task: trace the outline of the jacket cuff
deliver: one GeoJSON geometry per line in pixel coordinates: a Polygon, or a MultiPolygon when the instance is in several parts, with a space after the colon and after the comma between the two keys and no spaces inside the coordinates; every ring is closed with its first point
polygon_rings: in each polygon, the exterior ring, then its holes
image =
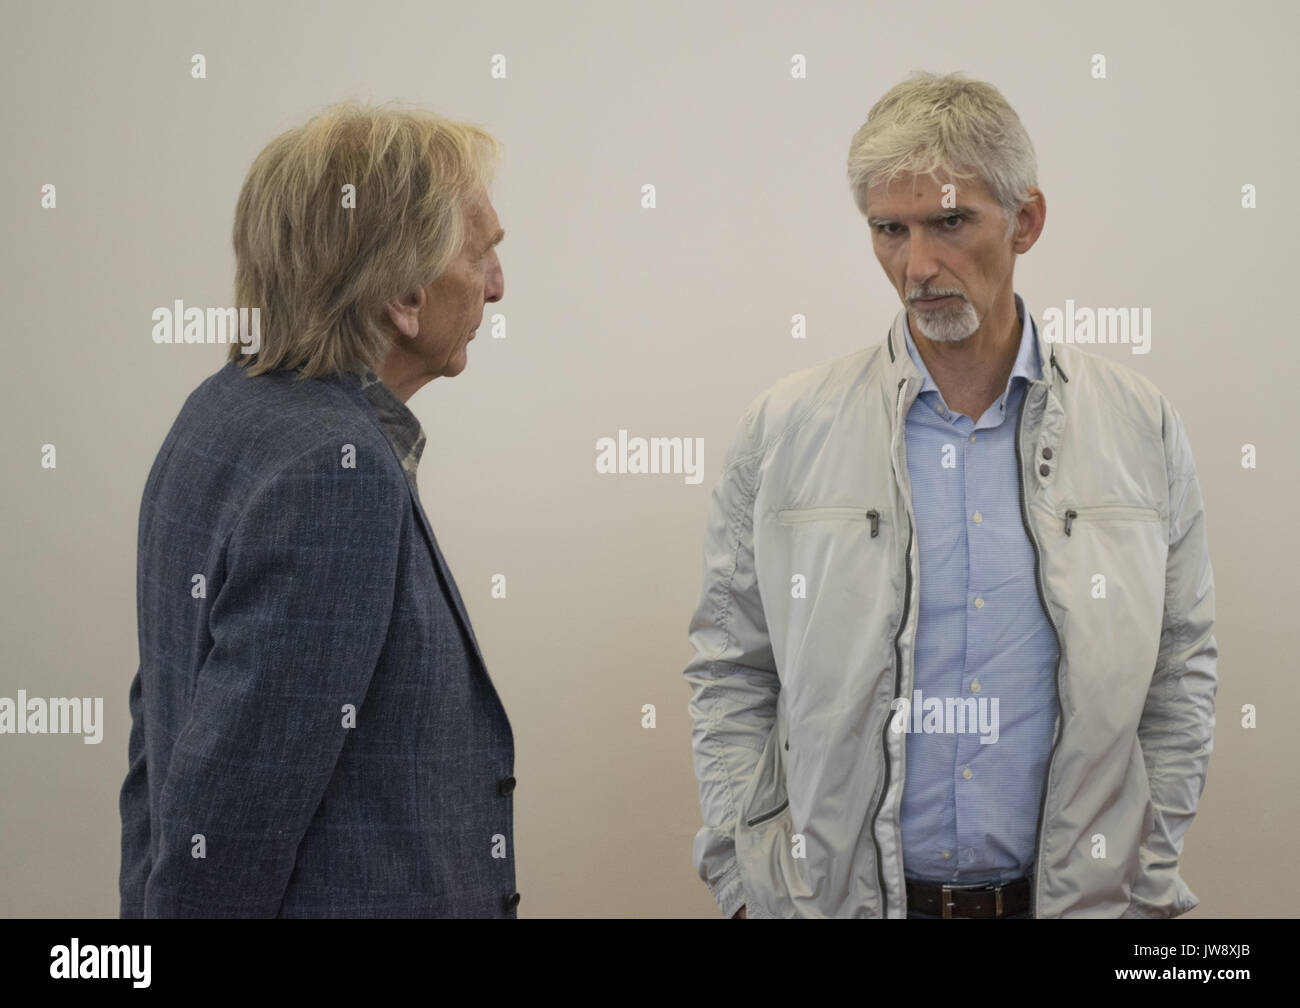
{"type": "Polygon", "coordinates": [[[709,888],[724,918],[732,918],[741,907],[746,905],[747,901],[741,881],[738,866],[734,863],[715,883],[710,884],[709,888]]]}
{"type": "Polygon", "coordinates": [[[1135,892],[1127,909],[1120,915],[1121,919],[1128,918],[1154,919],[1173,918],[1189,911],[1199,905],[1199,900],[1175,870],[1172,875],[1172,893],[1167,901],[1158,904],[1149,902],[1135,892]]]}

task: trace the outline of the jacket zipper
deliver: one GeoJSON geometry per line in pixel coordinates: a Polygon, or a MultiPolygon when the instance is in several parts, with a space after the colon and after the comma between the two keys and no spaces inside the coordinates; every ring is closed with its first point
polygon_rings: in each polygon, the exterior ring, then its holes
{"type": "Polygon", "coordinates": [[[1020,441],[1025,406],[1030,393],[1027,387],[1021,402],[1017,422],[1015,442],[1022,520],[1035,557],[1035,582],[1041,606],[1056,638],[1058,653],[1055,672],[1059,727],[1051,748],[1043,785],[1037,829],[1035,859],[1031,882],[1030,907],[1030,916],[1037,919],[1038,885],[1042,869],[1042,845],[1046,798],[1055,754],[1064,726],[1064,710],[1061,700],[1060,677],[1061,651],[1061,638],[1046,603],[1041,580],[1041,570],[1039,550],[1029,521],[1024,483],[1024,469],[1020,441]]]}
{"type": "Polygon", "coordinates": [[[1117,505],[1097,505],[1066,509],[1064,517],[1064,529],[1066,536],[1071,535],[1072,524],[1076,520],[1088,519],[1097,520],[1113,519],[1124,520],[1155,521],[1159,520],[1159,513],[1155,508],[1143,506],[1117,505]]]}
{"type": "Polygon", "coordinates": [[[777,816],[787,808],[790,803],[788,798],[776,808],[746,821],[746,827],[753,827],[770,820],[777,816]]]}
{"type": "MultiPolygon", "coordinates": [[[[876,835],[876,824],[887,794],[890,781],[890,768],[888,742],[891,719],[887,717],[882,735],[882,746],[884,769],[884,780],[871,824],[872,835],[875,848],[878,879],[882,908],[882,919],[887,918],[887,895],[883,865],[883,858],[876,835]]],[[[902,658],[900,640],[905,628],[909,611],[911,588],[911,554],[913,531],[909,514],[909,536],[905,559],[906,578],[903,615],[894,642],[896,656],[893,698],[897,698],[899,694],[902,658]]],[[[896,404],[896,418],[901,399],[902,389],[906,379],[900,379],[896,404]]]]}

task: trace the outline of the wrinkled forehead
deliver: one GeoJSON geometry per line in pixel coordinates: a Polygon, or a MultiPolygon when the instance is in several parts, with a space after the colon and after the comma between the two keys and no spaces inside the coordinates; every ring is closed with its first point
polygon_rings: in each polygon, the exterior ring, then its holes
{"type": "Polygon", "coordinates": [[[950,208],[962,205],[986,205],[992,201],[992,195],[986,184],[977,177],[957,177],[942,169],[927,173],[901,172],[893,179],[869,187],[865,193],[870,213],[902,216],[910,213],[927,214],[942,208],[950,208]]]}

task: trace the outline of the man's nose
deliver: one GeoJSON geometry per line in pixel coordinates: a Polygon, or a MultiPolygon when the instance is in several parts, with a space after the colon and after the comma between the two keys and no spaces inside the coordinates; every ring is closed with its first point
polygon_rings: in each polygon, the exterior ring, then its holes
{"type": "Polygon", "coordinates": [[[491,303],[499,302],[504,297],[504,275],[503,270],[498,262],[490,274],[485,289],[485,301],[491,303]]]}
{"type": "Polygon", "coordinates": [[[922,232],[909,235],[907,254],[906,279],[908,289],[919,287],[936,276],[938,272],[938,265],[932,240],[922,232]]]}

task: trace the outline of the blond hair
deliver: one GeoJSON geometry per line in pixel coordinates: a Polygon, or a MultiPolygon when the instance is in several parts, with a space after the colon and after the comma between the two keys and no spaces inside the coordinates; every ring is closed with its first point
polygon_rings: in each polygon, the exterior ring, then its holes
{"type": "Polygon", "coordinates": [[[229,357],[253,375],[280,369],[298,369],[304,379],[375,368],[392,344],[384,307],[391,301],[438,278],[458,258],[467,236],[465,213],[469,203],[490,185],[500,154],[500,142],[477,125],[449,120],[423,109],[390,103],[372,107],[346,100],[326,108],[307,123],[272,140],[253,161],[237,202],[233,229],[236,304],[261,309],[260,350],[248,355],[232,342],[229,357]],[[355,208],[346,206],[344,186],[354,186],[355,208]]]}
{"type": "Polygon", "coordinates": [[[912,78],[893,87],[869,111],[868,118],[851,139],[848,158],[848,177],[857,207],[866,215],[868,189],[882,182],[887,184],[902,172],[924,174],[940,170],[954,178],[979,178],[988,188],[1007,218],[1006,238],[1010,238],[1019,209],[1029,198],[1028,188],[1037,184],[1036,156],[1030,138],[1015,111],[995,87],[957,73],[942,76],[918,71],[912,78]]]}

